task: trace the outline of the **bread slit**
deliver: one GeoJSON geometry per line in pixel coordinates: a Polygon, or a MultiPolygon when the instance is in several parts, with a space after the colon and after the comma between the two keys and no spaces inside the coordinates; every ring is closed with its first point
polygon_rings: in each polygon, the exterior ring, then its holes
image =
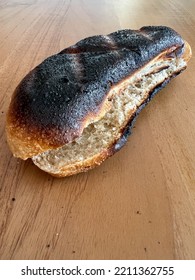
{"type": "Polygon", "coordinates": [[[154,60],[145,67],[118,85],[114,86],[109,95],[108,101],[111,103],[111,109],[98,121],[90,124],[84,129],[82,135],[74,141],[56,149],[46,151],[36,156],[32,157],[33,162],[41,169],[55,176],[66,176],[76,173],[83,171],[90,169],[104,161],[111,153],[111,149],[116,142],[121,138],[124,129],[131,118],[139,108],[147,99],[151,91],[155,89],[156,87],[174,74],[186,68],[186,62],[183,57],[165,58],[163,57],[159,60],[154,60]]]}

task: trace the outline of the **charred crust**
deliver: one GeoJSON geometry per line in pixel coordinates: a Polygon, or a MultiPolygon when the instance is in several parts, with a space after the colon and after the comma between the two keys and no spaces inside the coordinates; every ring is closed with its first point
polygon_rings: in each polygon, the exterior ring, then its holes
{"type": "MultiPolygon", "coordinates": [[[[106,36],[95,36],[84,39],[80,41],[76,44],[48,58],[35,68],[24,78],[16,89],[12,99],[9,111],[9,122],[14,125],[16,130],[22,130],[33,139],[39,139],[39,143],[46,143],[52,147],[58,147],[70,142],[81,135],[86,121],[98,115],[104,103],[111,88],[136,71],[162,52],[173,47],[174,55],[180,55],[184,44],[183,40],[175,31],[170,28],[161,26],[157,27],[148,26],[150,27],[143,27],[139,30],[123,30],[112,33],[106,36]],[[176,50],[180,50],[177,54],[176,50]]],[[[123,140],[117,144],[120,146],[123,140]]],[[[127,131],[122,138],[126,137],[127,131]]]]}

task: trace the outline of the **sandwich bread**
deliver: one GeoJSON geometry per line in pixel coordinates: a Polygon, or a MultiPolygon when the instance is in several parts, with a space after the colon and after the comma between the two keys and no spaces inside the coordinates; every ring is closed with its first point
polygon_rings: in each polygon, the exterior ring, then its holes
{"type": "Polygon", "coordinates": [[[126,142],[137,115],[159,90],[165,86],[169,81],[184,70],[191,56],[191,49],[188,43],[182,39],[180,35],[171,28],[163,26],[149,26],[136,30],[122,30],[106,35],[100,35],[87,38],[64,50],[59,53],[48,58],[26,75],[13,94],[7,115],[6,131],[8,144],[14,156],[24,159],[31,158],[38,167],[54,176],[63,177],[86,171],[98,165],[121,148],[126,142]]]}

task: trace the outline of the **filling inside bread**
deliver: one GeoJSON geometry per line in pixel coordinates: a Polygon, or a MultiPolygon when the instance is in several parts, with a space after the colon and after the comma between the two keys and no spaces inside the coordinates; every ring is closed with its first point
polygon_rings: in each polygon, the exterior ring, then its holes
{"type": "Polygon", "coordinates": [[[111,102],[111,108],[99,121],[89,124],[83,131],[82,135],[74,141],[59,148],[54,150],[49,150],[32,158],[34,163],[44,170],[51,173],[57,173],[65,166],[72,166],[81,163],[84,165],[90,160],[94,160],[102,153],[112,146],[113,143],[120,138],[122,129],[125,127],[132,115],[147,98],[153,89],[174,73],[186,67],[185,59],[176,57],[178,58],[156,60],[153,61],[146,66],[127,80],[118,85],[113,88],[108,97],[108,101],[111,102]]]}

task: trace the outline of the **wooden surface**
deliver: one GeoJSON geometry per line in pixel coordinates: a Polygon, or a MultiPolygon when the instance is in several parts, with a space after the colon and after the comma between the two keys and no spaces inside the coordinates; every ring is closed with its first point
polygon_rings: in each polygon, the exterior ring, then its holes
{"type": "Polygon", "coordinates": [[[11,96],[16,86],[26,73],[45,58],[87,36],[101,33],[106,34],[119,29],[128,28],[137,29],[144,25],[167,25],[176,29],[191,45],[193,50],[195,43],[195,1],[145,0],[130,1],[88,0],[36,0],[0,0],[0,170],[0,259],[195,259],[195,108],[195,81],[194,77],[195,59],[192,59],[187,70],[170,83],[140,114],[127,144],[122,150],[99,167],[87,173],[63,179],[53,178],[35,167],[30,160],[24,161],[14,158],[8,148],[5,136],[5,118],[11,96]]]}

